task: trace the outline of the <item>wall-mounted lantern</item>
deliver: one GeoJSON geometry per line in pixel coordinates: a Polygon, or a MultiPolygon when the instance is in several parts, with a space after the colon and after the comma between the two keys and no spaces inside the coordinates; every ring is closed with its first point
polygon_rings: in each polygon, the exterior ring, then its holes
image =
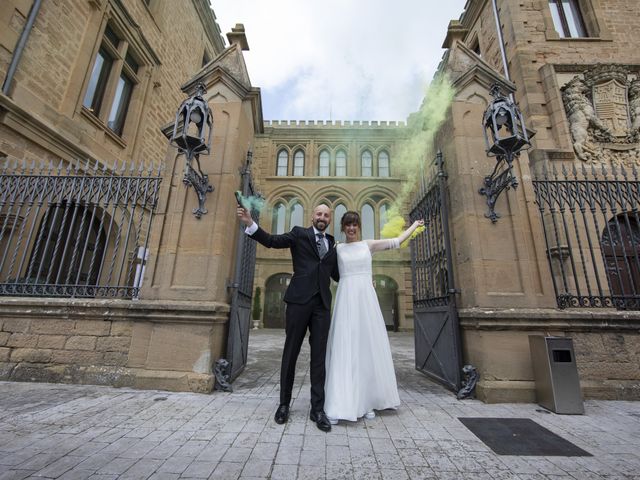
{"type": "Polygon", "coordinates": [[[496,156],[496,164],[491,174],[484,178],[484,184],[479,193],[487,197],[486,201],[490,211],[485,216],[495,223],[500,216],[494,210],[496,201],[503,190],[517,187],[518,183],[512,169],[513,160],[519,157],[520,152],[530,147],[530,135],[525,126],[523,117],[521,112],[510,98],[501,94],[499,85],[494,84],[490,92],[494,99],[489,105],[483,116],[483,125],[487,157],[496,156]]]}
{"type": "Polygon", "coordinates": [[[193,96],[184,101],[180,106],[177,112],[173,133],[170,142],[178,148],[179,154],[185,154],[186,160],[183,181],[185,185],[193,187],[198,197],[199,207],[193,210],[194,215],[199,218],[208,212],[204,206],[206,194],[213,191],[214,187],[209,184],[208,176],[202,172],[199,158],[200,154],[209,154],[210,150],[213,122],[212,115],[207,103],[203,96],[206,92],[204,84],[199,83],[193,96]],[[194,158],[197,165],[197,171],[193,165],[194,158]]]}

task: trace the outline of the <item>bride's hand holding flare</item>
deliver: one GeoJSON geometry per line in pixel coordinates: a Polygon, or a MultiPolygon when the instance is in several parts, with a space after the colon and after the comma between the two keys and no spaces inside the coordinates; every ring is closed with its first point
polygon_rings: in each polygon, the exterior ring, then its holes
{"type": "Polygon", "coordinates": [[[411,239],[412,239],[419,234],[425,230],[424,223],[425,223],[423,219],[419,219],[414,221],[412,225],[398,236],[398,241],[402,247],[406,246],[406,242],[411,239]]]}

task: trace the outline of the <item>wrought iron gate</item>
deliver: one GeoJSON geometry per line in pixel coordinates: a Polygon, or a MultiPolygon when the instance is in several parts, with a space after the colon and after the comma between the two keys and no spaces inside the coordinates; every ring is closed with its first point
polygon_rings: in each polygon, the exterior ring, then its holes
{"type": "Polygon", "coordinates": [[[161,178],[160,172],[151,167],[122,163],[109,168],[105,165],[85,163],[51,165],[20,164],[7,158],[0,168],[0,295],[23,296],[86,297],[107,297],[138,298],[148,252],[149,235],[156,206],[161,178]]]}
{"type": "Polygon", "coordinates": [[[414,323],[416,369],[456,392],[461,386],[461,373],[462,361],[459,326],[455,297],[456,292],[453,273],[448,220],[448,193],[442,155],[439,151],[436,157],[435,169],[430,176],[429,181],[425,181],[410,216],[412,220],[424,218],[426,230],[412,242],[412,258],[414,323]]]}
{"type": "Polygon", "coordinates": [[[553,165],[550,171],[545,167],[532,181],[540,214],[550,272],[559,308],[611,308],[640,310],[640,175],[636,168],[610,167],[591,165],[588,169],[584,164],[577,168],[575,164],[568,169],[563,165],[560,171],[553,165]]]}
{"type": "MultiPolygon", "coordinates": [[[[255,268],[256,250],[256,242],[244,234],[244,227],[238,226],[239,230],[236,251],[234,277],[230,286],[231,294],[231,302],[227,346],[227,354],[226,358],[229,363],[228,370],[229,382],[234,381],[244,369],[247,361],[248,344],[251,321],[251,307],[255,268]]],[[[244,197],[254,196],[255,192],[251,177],[252,152],[248,151],[245,166],[241,175],[241,190],[244,197]]],[[[259,212],[253,208],[252,216],[257,223],[259,212]]]]}

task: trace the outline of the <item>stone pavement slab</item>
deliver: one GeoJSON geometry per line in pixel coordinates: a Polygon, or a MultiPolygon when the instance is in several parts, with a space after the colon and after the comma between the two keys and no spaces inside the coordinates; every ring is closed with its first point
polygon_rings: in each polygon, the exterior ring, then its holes
{"type": "Polygon", "coordinates": [[[278,403],[279,361],[284,338],[280,330],[251,331],[248,365],[230,393],[216,392],[209,395],[71,385],[0,382],[0,480],[41,479],[256,479],[487,479],[542,480],[640,479],[640,402],[606,401],[585,401],[585,416],[555,415],[534,404],[487,405],[475,400],[457,401],[456,397],[415,370],[412,333],[390,333],[402,405],[397,411],[379,412],[375,419],[340,423],[325,435],[308,418],[309,395],[308,344],[303,347],[299,361],[290,420],[286,425],[276,425],[272,418],[278,403]],[[497,456],[459,422],[459,417],[529,418],[593,455],[588,457],[497,456]]]}

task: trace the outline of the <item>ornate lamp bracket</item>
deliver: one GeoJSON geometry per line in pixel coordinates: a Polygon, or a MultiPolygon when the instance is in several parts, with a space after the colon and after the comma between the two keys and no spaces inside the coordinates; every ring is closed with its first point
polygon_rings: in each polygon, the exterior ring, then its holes
{"type": "Polygon", "coordinates": [[[206,90],[204,84],[199,83],[194,94],[182,103],[177,112],[171,144],[177,147],[179,154],[184,154],[186,159],[184,171],[183,182],[187,187],[193,187],[198,197],[198,207],[192,210],[197,219],[208,212],[205,207],[206,195],[215,189],[209,182],[208,176],[202,171],[200,163],[200,154],[210,154],[213,123],[212,115],[204,96],[206,90]],[[197,167],[194,169],[194,160],[197,167]]]}
{"type": "Polygon", "coordinates": [[[500,215],[495,210],[495,203],[503,190],[507,190],[511,188],[516,189],[519,184],[516,177],[513,172],[513,160],[519,157],[519,153],[514,154],[500,155],[496,157],[496,164],[493,172],[489,175],[484,177],[484,185],[479,190],[479,194],[486,196],[486,201],[489,211],[485,213],[485,217],[491,219],[492,223],[496,223],[500,215]],[[500,169],[503,164],[507,167],[500,169]]]}
{"type": "Polygon", "coordinates": [[[204,174],[200,169],[199,154],[195,154],[192,159],[187,156],[183,180],[184,185],[193,187],[198,197],[198,207],[192,210],[192,212],[198,219],[209,211],[204,206],[207,194],[214,191],[214,186],[209,183],[208,175],[204,174]],[[197,171],[193,166],[192,161],[194,158],[198,166],[197,171]]]}
{"type": "Polygon", "coordinates": [[[513,161],[519,157],[521,151],[530,147],[530,134],[525,126],[522,114],[511,98],[502,94],[499,85],[494,84],[490,92],[494,99],[487,108],[483,116],[483,125],[487,156],[496,158],[496,162],[492,172],[484,178],[483,186],[479,190],[479,194],[485,196],[489,211],[484,215],[495,224],[500,216],[495,210],[495,205],[500,194],[505,190],[518,187],[518,182],[513,172],[513,161]]]}

